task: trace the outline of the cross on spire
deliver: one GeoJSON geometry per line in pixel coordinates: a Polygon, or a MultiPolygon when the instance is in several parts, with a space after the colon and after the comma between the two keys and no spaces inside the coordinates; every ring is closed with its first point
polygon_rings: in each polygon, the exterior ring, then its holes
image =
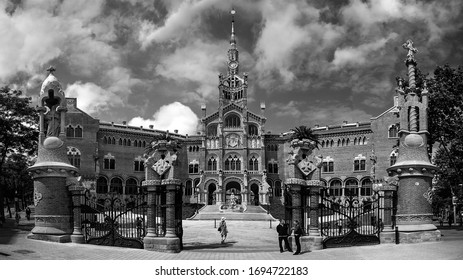
{"type": "Polygon", "coordinates": [[[52,67],[54,66],[49,66],[51,67],[48,67],[46,71],[50,73],[51,74],[56,71],[56,68],[52,67]]]}
{"type": "Polygon", "coordinates": [[[404,49],[408,50],[407,59],[414,59],[414,53],[415,53],[419,51],[417,49],[413,47],[413,41],[409,39],[402,45],[404,49]]]}

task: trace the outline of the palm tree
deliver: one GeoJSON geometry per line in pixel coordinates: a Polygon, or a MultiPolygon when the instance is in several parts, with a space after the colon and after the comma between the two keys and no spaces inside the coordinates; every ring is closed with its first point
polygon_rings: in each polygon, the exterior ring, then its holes
{"type": "Polygon", "coordinates": [[[300,140],[307,139],[313,142],[314,142],[315,147],[318,149],[318,145],[320,144],[318,139],[318,135],[314,133],[312,129],[304,125],[302,125],[290,130],[293,132],[293,133],[291,137],[292,140],[296,139],[300,140]]]}

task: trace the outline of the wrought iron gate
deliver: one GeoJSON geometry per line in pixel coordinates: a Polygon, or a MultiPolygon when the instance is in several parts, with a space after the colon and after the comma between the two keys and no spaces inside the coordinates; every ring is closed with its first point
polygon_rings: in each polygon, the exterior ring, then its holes
{"type": "Polygon", "coordinates": [[[104,199],[97,199],[91,195],[88,189],[84,194],[81,206],[82,229],[86,243],[98,245],[138,248],[143,248],[143,238],[146,234],[147,224],[147,194],[131,195],[125,198],[121,194],[108,193],[104,199]]]}
{"type": "Polygon", "coordinates": [[[322,236],[324,237],[323,244],[324,248],[342,247],[368,245],[374,245],[380,243],[379,235],[384,226],[383,220],[384,212],[383,198],[378,192],[372,191],[372,196],[360,196],[354,195],[339,197],[329,195],[328,190],[324,189],[321,193],[320,214],[320,225],[322,236]]]}

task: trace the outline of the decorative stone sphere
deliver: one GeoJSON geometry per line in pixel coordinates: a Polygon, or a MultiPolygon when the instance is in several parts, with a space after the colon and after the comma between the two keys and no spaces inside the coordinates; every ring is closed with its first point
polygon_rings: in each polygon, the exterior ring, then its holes
{"type": "Polygon", "coordinates": [[[63,141],[56,137],[52,136],[50,136],[45,139],[43,144],[44,148],[54,150],[52,149],[57,149],[61,147],[63,145],[63,141]]]}
{"type": "Polygon", "coordinates": [[[422,137],[418,134],[410,134],[406,136],[404,140],[404,144],[409,147],[419,147],[423,145],[424,145],[424,141],[422,137]]]}

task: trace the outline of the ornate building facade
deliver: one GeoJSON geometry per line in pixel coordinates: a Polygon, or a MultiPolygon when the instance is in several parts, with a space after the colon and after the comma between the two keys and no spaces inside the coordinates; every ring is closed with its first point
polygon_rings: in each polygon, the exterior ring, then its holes
{"type": "MultiPolygon", "coordinates": [[[[192,136],[157,130],[150,128],[128,126],[125,122],[121,124],[104,122],[94,118],[78,108],[78,101],[74,98],[67,98],[66,132],[69,162],[79,169],[84,181],[84,186],[91,188],[97,197],[111,191],[129,196],[141,191],[142,182],[145,178],[144,151],[154,136],[167,133],[183,141],[183,148],[179,155],[187,159],[189,169],[183,171],[183,203],[228,204],[232,197],[242,204],[269,204],[269,196],[280,199],[283,193],[289,146],[290,134],[272,134],[265,131],[265,104],[261,104],[261,114],[248,111],[248,74],[240,72],[239,53],[235,39],[234,20],[232,24],[227,72],[218,76],[218,110],[208,114],[205,106],[202,106],[201,130],[197,134],[192,136]]],[[[372,182],[387,175],[386,169],[394,164],[397,157],[399,122],[398,100],[395,96],[393,106],[380,115],[362,122],[347,123],[331,126],[316,126],[312,129],[319,135],[320,145],[314,152],[322,156],[323,160],[320,177],[323,183],[330,188],[330,194],[337,196],[349,195],[370,196],[372,191],[372,182]]]]}

